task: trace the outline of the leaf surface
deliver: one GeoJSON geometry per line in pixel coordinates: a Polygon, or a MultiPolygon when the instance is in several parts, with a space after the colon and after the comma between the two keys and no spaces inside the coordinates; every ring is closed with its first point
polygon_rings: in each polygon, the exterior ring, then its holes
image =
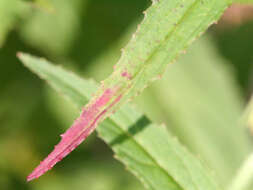
{"type": "Polygon", "coordinates": [[[235,3],[242,3],[249,4],[253,3],[253,0],[234,0],[235,3]]]}
{"type": "MultiPolygon", "coordinates": [[[[201,156],[208,164],[212,168],[216,171],[222,184],[229,184],[238,169],[252,149],[252,146],[245,126],[239,122],[243,108],[243,99],[240,93],[233,69],[215,50],[212,38],[204,39],[194,44],[187,54],[180,59],[178,64],[172,65],[164,75],[163,79],[159,81],[148,90],[145,94],[149,96],[150,101],[146,100],[151,104],[159,106],[162,111],[163,117],[160,121],[168,121],[170,131],[180,139],[182,143],[187,145],[190,150],[201,156]]],[[[152,108],[144,103],[146,102],[140,102],[143,106],[142,110],[149,110],[152,108]]],[[[151,117],[152,112],[150,111],[149,116],[151,117]]]]}
{"type": "Polygon", "coordinates": [[[49,155],[32,173],[28,178],[28,181],[38,177],[53,167],[59,161],[69,153],[77,146],[95,129],[97,125],[112,113],[117,110],[120,106],[136,96],[152,81],[159,78],[164,71],[166,66],[177,58],[181,52],[213,23],[220,17],[224,10],[228,5],[228,1],[212,0],[163,0],[159,1],[154,1],[152,5],[144,14],[144,20],[138,27],[137,31],[128,44],[122,51],[122,55],[116,66],[114,71],[101,85],[95,94],[84,108],[81,115],[66,133],[62,135],[62,140],[49,155]]]}
{"type": "MultiPolygon", "coordinates": [[[[121,109],[101,123],[101,126],[97,129],[99,136],[107,142],[112,148],[116,154],[116,157],[125,164],[127,168],[137,176],[144,184],[148,189],[161,190],[167,189],[176,190],[196,190],[200,189],[213,190],[219,190],[221,189],[208,174],[208,170],[193,156],[174,138],[170,135],[165,127],[156,125],[150,122],[148,118],[143,115],[135,108],[127,104],[121,107],[121,109]]],[[[19,57],[27,67],[44,79],[55,89],[76,104],[79,108],[90,99],[96,90],[97,86],[94,82],[81,79],[75,75],[49,63],[45,60],[36,58],[22,53],[19,57]]]]}
{"type": "MultiPolygon", "coordinates": [[[[211,36],[205,35],[190,47],[186,54],[179,59],[177,64],[170,65],[169,69],[165,72],[163,78],[152,85],[136,98],[135,102],[152,121],[167,123],[169,131],[179,138],[185,146],[205,160],[209,167],[215,170],[221,184],[228,185],[234,177],[236,172],[247,156],[251,151],[251,143],[244,124],[239,123],[243,109],[243,99],[238,88],[233,70],[229,65],[219,54],[216,50],[211,36]]],[[[102,68],[111,68],[113,63],[120,55],[118,50],[126,41],[129,36],[128,31],[113,47],[106,51],[91,64],[89,71],[84,72],[91,77],[101,79],[108,71],[102,68]],[[100,71],[98,76],[96,71],[100,71]]]]}

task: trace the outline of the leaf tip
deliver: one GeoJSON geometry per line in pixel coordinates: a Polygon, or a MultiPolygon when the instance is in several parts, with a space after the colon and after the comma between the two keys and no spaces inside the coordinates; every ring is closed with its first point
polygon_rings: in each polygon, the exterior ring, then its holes
{"type": "Polygon", "coordinates": [[[17,52],[16,55],[19,59],[21,58],[22,54],[22,52],[17,52]]]}
{"type": "Polygon", "coordinates": [[[23,62],[24,60],[24,58],[26,54],[22,52],[17,52],[16,55],[19,60],[23,62]]]}
{"type": "Polygon", "coordinates": [[[29,182],[33,180],[34,178],[29,175],[26,179],[27,182],[29,182]]]}
{"type": "Polygon", "coordinates": [[[33,172],[27,176],[26,181],[29,182],[41,176],[37,176],[33,173],[35,172],[33,172]]]}

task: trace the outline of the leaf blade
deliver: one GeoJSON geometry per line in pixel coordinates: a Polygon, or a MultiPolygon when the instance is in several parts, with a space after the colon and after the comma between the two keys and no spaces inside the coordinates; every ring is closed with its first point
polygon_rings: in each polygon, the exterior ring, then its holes
{"type": "MultiPolygon", "coordinates": [[[[101,127],[97,128],[99,134],[113,149],[116,153],[118,159],[124,163],[129,168],[131,172],[135,173],[146,185],[148,189],[162,190],[167,189],[184,190],[182,189],[192,190],[203,189],[212,190],[221,189],[206,172],[205,168],[175,140],[170,136],[166,128],[153,124],[144,116],[140,112],[128,105],[125,105],[117,112],[101,123],[101,127]]],[[[91,89],[82,88],[94,85],[93,82],[80,79],[71,73],[64,71],[62,68],[51,65],[46,60],[43,60],[23,54],[19,56],[25,65],[34,72],[49,82],[49,84],[55,88],[62,93],[72,101],[82,106],[79,101],[76,97],[80,95],[80,91],[82,91],[82,99],[87,102],[96,87],[91,87],[91,89]],[[73,81],[77,81],[78,79],[79,81],[75,88],[72,87],[73,81]],[[65,90],[68,86],[71,90],[69,91],[65,90]]]]}
{"type": "Polygon", "coordinates": [[[143,21],[123,52],[114,72],[103,82],[93,98],[89,102],[84,109],[81,115],[66,133],[71,135],[65,139],[63,138],[59,145],[55,149],[35,170],[32,174],[32,178],[28,177],[28,179],[32,179],[41,175],[59,161],[58,156],[60,158],[64,157],[71,152],[64,149],[68,147],[75,147],[73,139],[77,139],[81,136],[80,142],[84,140],[95,128],[98,123],[102,121],[123,104],[140,93],[149,83],[155,79],[159,78],[159,75],[163,73],[167,64],[171,62],[196,38],[207,29],[209,25],[216,21],[221,15],[227,6],[228,1],[212,0],[191,0],[175,1],[164,0],[160,1],[154,1],[151,7],[147,10],[143,21]],[[109,93],[105,101],[100,102],[100,98],[104,97],[107,92],[109,93]],[[66,154],[60,155],[66,151],[66,154]],[[77,130],[73,133],[69,132],[77,130]],[[83,134],[87,132],[87,136],[83,134]],[[167,51],[171,52],[168,55],[167,51]]]}

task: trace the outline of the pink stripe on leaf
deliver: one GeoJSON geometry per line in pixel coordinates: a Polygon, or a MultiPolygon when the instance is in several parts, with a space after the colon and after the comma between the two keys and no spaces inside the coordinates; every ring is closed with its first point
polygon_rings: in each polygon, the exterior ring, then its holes
{"type": "Polygon", "coordinates": [[[103,116],[107,113],[110,108],[120,100],[121,96],[119,96],[109,105],[105,109],[104,106],[114,97],[116,90],[107,89],[98,99],[96,99],[95,103],[88,105],[88,107],[84,109],[80,116],[74,123],[65,133],[61,135],[62,138],[58,145],[56,145],[53,151],[48,155],[46,159],[43,160],[37,168],[35,168],[33,172],[27,177],[27,181],[30,181],[34,179],[39,177],[52,168],[56,163],[60,161],[72,151],[88,137],[94,130],[99,122],[103,120],[103,116]]]}

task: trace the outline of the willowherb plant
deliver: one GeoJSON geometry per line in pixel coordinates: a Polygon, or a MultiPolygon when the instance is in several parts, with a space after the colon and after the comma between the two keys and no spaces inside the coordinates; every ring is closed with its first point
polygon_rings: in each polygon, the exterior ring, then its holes
{"type": "Polygon", "coordinates": [[[94,82],[81,79],[73,74],[51,64],[48,61],[21,53],[17,55],[27,67],[47,81],[57,90],[61,92],[81,108],[83,102],[87,102],[80,116],[66,132],[61,135],[61,141],[48,156],[28,177],[28,181],[38,178],[71,152],[95,130],[100,123],[99,134],[114,150],[117,158],[123,162],[149,189],[164,190],[170,189],[181,190],[185,189],[190,190],[204,189],[209,190],[218,190],[222,189],[202,163],[189,153],[177,140],[173,138],[163,126],[157,126],[141,113],[126,103],[141,93],[143,89],[153,81],[160,78],[168,64],[174,62],[180,54],[185,52],[187,47],[206,30],[211,24],[216,23],[224,11],[232,2],[227,0],[155,0],[144,14],[144,18],[126,47],[122,49],[122,54],[111,75],[97,87],[94,82]]]}

